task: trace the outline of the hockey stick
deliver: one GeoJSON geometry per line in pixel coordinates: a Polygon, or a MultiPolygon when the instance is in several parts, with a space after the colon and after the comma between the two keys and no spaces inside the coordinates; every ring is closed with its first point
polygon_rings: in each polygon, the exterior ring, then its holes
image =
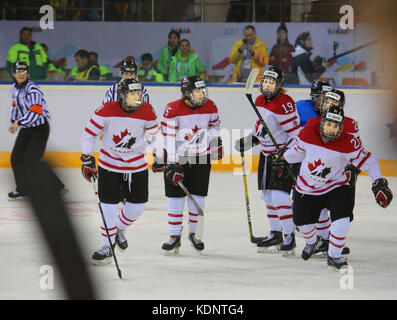
{"type": "Polygon", "coordinates": [[[122,276],[121,271],[118,264],[114,249],[111,243],[111,240],[109,234],[108,229],[103,212],[99,199],[99,198],[95,182],[95,179],[92,183],[94,191],[95,194],[98,199],[98,204],[100,211],[102,219],[110,246],[112,251],[113,256],[117,270],[119,278],[122,279],[122,276]]]}
{"type": "MultiPolygon", "coordinates": [[[[280,149],[275,139],[270,130],[266,124],[254,103],[252,97],[253,89],[257,76],[259,72],[259,69],[255,68],[253,69],[252,69],[248,77],[245,88],[245,94],[255,112],[259,119],[266,133],[267,133],[275,147],[277,151],[277,153],[280,153],[280,149]]],[[[289,166],[287,166],[287,169],[295,184],[296,180],[296,177],[289,166]]]]}
{"type": "Polygon", "coordinates": [[[244,154],[245,153],[241,152],[242,163],[243,177],[245,192],[245,198],[247,215],[250,238],[250,240],[252,243],[256,243],[262,238],[258,238],[253,236],[251,220],[250,210],[248,192],[247,179],[245,165],[244,154]]]}
{"type": "Polygon", "coordinates": [[[196,231],[196,238],[198,239],[202,239],[203,234],[204,220],[204,215],[203,211],[190,193],[184,185],[181,180],[178,180],[178,183],[181,188],[188,197],[192,202],[196,209],[198,213],[198,219],[196,231]]]}

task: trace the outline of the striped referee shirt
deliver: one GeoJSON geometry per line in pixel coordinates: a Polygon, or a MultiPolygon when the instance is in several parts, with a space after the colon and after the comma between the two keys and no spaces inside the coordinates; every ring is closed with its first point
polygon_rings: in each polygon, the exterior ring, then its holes
{"type": "Polygon", "coordinates": [[[39,87],[33,81],[29,81],[24,85],[20,86],[14,83],[12,87],[12,97],[11,118],[11,122],[15,123],[16,122],[22,127],[28,128],[31,127],[36,127],[43,124],[49,120],[49,113],[43,93],[39,87]]]}
{"type": "MultiPolygon", "coordinates": [[[[102,103],[103,104],[107,102],[113,102],[118,100],[117,92],[118,84],[119,83],[115,83],[108,89],[105,95],[104,99],[102,103]]],[[[143,95],[142,93],[143,99],[143,101],[149,103],[149,94],[146,88],[142,85],[143,95]]]]}

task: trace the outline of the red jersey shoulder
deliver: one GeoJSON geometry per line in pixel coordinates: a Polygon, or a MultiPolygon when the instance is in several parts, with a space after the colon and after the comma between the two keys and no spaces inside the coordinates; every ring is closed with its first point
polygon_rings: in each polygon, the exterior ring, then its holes
{"type": "Polygon", "coordinates": [[[352,134],[356,134],[359,132],[358,123],[353,119],[345,116],[344,125],[343,131],[352,134]]]}
{"type": "Polygon", "coordinates": [[[176,116],[183,116],[199,114],[203,114],[216,113],[218,112],[217,108],[215,104],[212,100],[209,99],[203,106],[198,107],[194,109],[190,107],[185,103],[184,99],[179,99],[181,100],[174,101],[168,104],[165,109],[164,113],[164,117],[169,118],[173,118],[176,116]]]}
{"type": "Polygon", "coordinates": [[[184,103],[183,99],[178,99],[180,100],[173,101],[167,104],[167,106],[165,107],[163,116],[167,118],[173,118],[178,115],[178,111],[179,107],[182,103],[184,103]]]}
{"type": "Polygon", "coordinates": [[[322,118],[323,117],[319,116],[310,119],[302,130],[299,134],[299,138],[304,142],[310,144],[319,146],[324,148],[342,153],[349,153],[353,152],[357,150],[361,147],[361,141],[359,137],[356,137],[347,131],[343,131],[340,137],[334,141],[330,141],[324,144],[321,137],[320,130],[320,126],[322,118]]]}
{"type": "Polygon", "coordinates": [[[321,116],[311,118],[304,127],[303,127],[298,136],[301,140],[305,142],[314,144],[318,144],[318,142],[321,142],[320,130],[321,116]]]}
{"type": "Polygon", "coordinates": [[[132,118],[144,120],[148,121],[156,119],[156,115],[153,108],[150,104],[146,102],[142,102],[142,104],[139,109],[131,113],[127,113],[120,107],[119,100],[114,102],[109,102],[105,103],[97,109],[96,108],[95,114],[102,117],[111,117],[128,118],[132,118]]]}
{"type": "Polygon", "coordinates": [[[105,117],[109,117],[115,115],[113,114],[117,113],[117,109],[121,109],[120,104],[119,106],[119,101],[110,101],[112,102],[107,102],[105,103],[95,110],[95,114],[99,116],[105,117]]]}
{"type": "Polygon", "coordinates": [[[280,93],[276,98],[268,102],[266,102],[265,96],[261,95],[256,98],[255,103],[256,106],[265,108],[270,111],[276,114],[283,115],[284,115],[296,112],[296,108],[294,100],[288,95],[283,93],[280,93]]]}
{"type": "Polygon", "coordinates": [[[131,118],[137,118],[148,121],[152,121],[157,119],[157,117],[152,105],[146,102],[142,102],[142,104],[138,110],[129,114],[131,118]]]}

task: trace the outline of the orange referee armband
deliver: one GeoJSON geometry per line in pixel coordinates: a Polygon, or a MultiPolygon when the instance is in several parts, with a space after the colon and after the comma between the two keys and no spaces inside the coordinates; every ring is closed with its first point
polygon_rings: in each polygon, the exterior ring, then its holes
{"type": "Polygon", "coordinates": [[[30,107],[30,111],[34,112],[41,115],[43,110],[42,111],[42,106],[35,104],[37,105],[33,105],[30,107]]]}

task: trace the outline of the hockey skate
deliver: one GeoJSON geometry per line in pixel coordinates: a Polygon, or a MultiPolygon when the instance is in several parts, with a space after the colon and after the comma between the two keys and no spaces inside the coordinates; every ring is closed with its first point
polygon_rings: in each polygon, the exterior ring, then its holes
{"type": "Polygon", "coordinates": [[[27,200],[26,196],[21,195],[20,193],[15,190],[13,191],[8,193],[8,200],[11,201],[19,201],[23,200],[21,201],[27,200]]]}
{"type": "Polygon", "coordinates": [[[345,246],[342,250],[341,257],[346,261],[347,261],[350,253],[350,251],[349,247],[345,246]]]}
{"type": "Polygon", "coordinates": [[[344,260],[339,257],[340,258],[333,258],[329,256],[327,256],[327,262],[328,268],[329,270],[338,271],[344,271],[348,269],[348,263],[344,260]]]}
{"type": "Polygon", "coordinates": [[[204,249],[204,244],[201,240],[196,238],[195,235],[195,233],[189,233],[189,237],[188,238],[190,241],[192,246],[197,252],[202,253],[202,252],[204,249]]]}
{"type": "Polygon", "coordinates": [[[128,248],[128,244],[127,240],[125,236],[125,230],[121,230],[117,229],[116,238],[115,236],[115,241],[117,245],[122,252],[128,248]]]}
{"type": "Polygon", "coordinates": [[[112,258],[113,254],[112,253],[112,249],[109,247],[111,246],[103,246],[102,248],[94,252],[94,253],[92,257],[93,261],[93,265],[99,266],[102,265],[110,264],[112,262],[112,258]]]}
{"type": "Polygon", "coordinates": [[[295,234],[293,233],[289,234],[284,235],[284,241],[280,248],[280,250],[282,253],[284,257],[293,256],[295,256],[295,249],[296,247],[295,234]]]}
{"type": "Polygon", "coordinates": [[[320,238],[319,236],[320,240],[316,248],[314,249],[313,256],[320,257],[327,257],[328,248],[329,244],[329,240],[321,237],[320,238]]]}
{"type": "Polygon", "coordinates": [[[169,255],[178,255],[179,253],[179,249],[181,245],[180,238],[182,237],[179,235],[171,235],[169,241],[164,243],[163,244],[162,246],[163,254],[168,256],[169,255]]]}
{"type": "Polygon", "coordinates": [[[307,260],[311,257],[319,244],[319,243],[321,239],[320,237],[317,237],[316,241],[314,244],[310,245],[311,244],[306,244],[306,245],[303,250],[302,253],[301,257],[306,261],[307,260]]]}
{"type": "Polygon", "coordinates": [[[260,253],[276,253],[280,252],[280,248],[282,243],[283,243],[283,239],[282,232],[280,231],[271,231],[269,235],[261,239],[257,242],[257,248],[258,246],[257,252],[260,253]]]}

